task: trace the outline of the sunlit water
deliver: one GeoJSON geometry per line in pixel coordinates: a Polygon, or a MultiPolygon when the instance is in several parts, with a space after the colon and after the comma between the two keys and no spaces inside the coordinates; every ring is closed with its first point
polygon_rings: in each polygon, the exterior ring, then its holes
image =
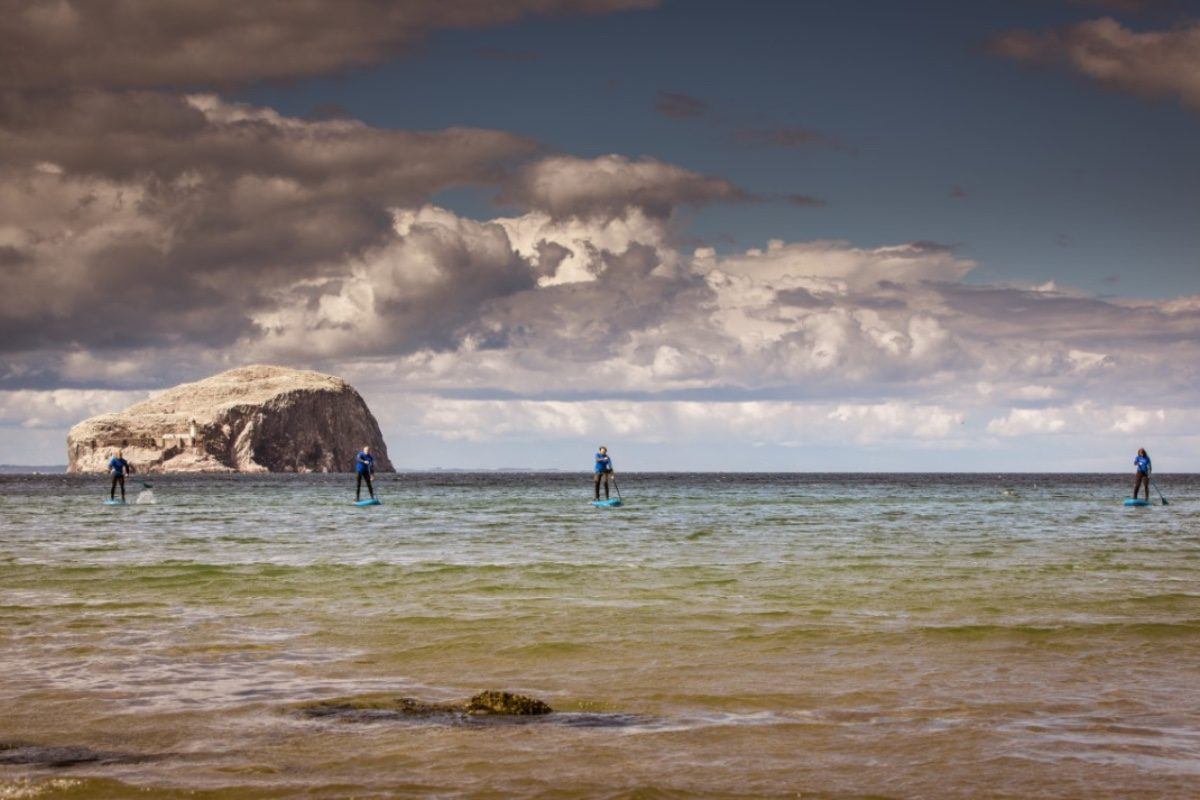
{"type": "Polygon", "coordinates": [[[352,476],[166,477],[155,480],[155,504],[105,508],[106,482],[74,477],[0,477],[0,798],[9,797],[260,797],[691,797],[1196,797],[1200,790],[1200,478],[1161,478],[1170,506],[1125,509],[1126,476],[959,476],[623,475],[621,509],[593,509],[587,475],[382,475],[382,507],[354,508],[352,476]],[[524,723],[313,720],[290,711],[298,701],[383,692],[432,700],[460,699],[490,687],[541,697],[561,713],[524,723]],[[68,766],[12,757],[16,743],[113,755],[68,766]]]}

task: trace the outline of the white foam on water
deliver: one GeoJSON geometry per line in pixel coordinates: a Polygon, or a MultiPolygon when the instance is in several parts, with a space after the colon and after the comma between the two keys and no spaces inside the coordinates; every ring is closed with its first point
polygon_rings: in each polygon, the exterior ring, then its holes
{"type": "Polygon", "coordinates": [[[154,494],[152,490],[147,489],[140,492],[136,500],[136,504],[153,504],[156,502],[154,494]]]}

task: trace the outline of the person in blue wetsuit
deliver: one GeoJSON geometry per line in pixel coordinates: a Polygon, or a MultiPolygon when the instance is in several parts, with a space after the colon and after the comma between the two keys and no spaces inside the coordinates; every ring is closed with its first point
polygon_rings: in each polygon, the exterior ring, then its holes
{"type": "Polygon", "coordinates": [[[375,468],[375,458],[370,453],[369,446],[363,446],[362,450],[356,455],[356,471],[357,475],[356,488],[356,501],[361,500],[361,488],[364,481],[366,482],[371,498],[375,498],[372,482],[372,478],[375,468]]]}
{"type": "Polygon", "coordinates": [[[1151,460],[1147,454],[1145,448],[1139,449],[1134,461],[1137,472],[1135,480],[1135,487],[1133,495],[1135,500],[1138,496],[1139,490],[1144,484],[1145,488],[1145,499],[1149,501],[1149,481],[1152,470],[1151,460]]]}
{"type": "Polygon", "coordinates": [[[126,500],[125,479],[126,474],[131,473],[135,471],[133,467],[123,456],[122,451],[118,450],[110,459],[108,463],[108,470],[112,477],[112,482],[110,488],[110,500],[115,499],[116,486],[120,486],[122,503],[126,500]]]}
{"type": "Polygon", "coordinates": [[[600,500],[600,486],[603,481],[605,496],[605,500],[609,499],[609,481],[615,476],[611,458],[607,455],[607,447],[601,446],[595,456],[594,475],[595,500],[600,500]]]}

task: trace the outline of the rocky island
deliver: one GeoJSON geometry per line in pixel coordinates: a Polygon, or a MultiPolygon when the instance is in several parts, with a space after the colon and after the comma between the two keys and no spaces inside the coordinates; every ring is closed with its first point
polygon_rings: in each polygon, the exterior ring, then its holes
{"type": "Polygon", "coordinates": [[[310,371],[260,365],[237,368],[194,383],[179,385],[118,413],[103,414],[78,423],[68,433],[68,473],[105,471],[112,452],[119,448],[139,472],[352,472],[356,453],[362,445],[370,445],[379,471],[393,471],[379,427],[359,393],[339,378],[310,371]]]}

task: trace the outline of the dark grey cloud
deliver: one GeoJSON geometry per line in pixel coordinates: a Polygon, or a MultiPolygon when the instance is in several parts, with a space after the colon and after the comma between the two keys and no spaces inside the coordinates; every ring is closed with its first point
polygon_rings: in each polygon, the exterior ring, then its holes
{"type": "Polygon", "coordinates": [[[0,267],[14,268],[33,263],[33,257],[28,253],[15,247],[8,245],[0,246],[0,267]]]}
{"type": "MultiPolygon", "coordinates": [[[[397,242],[367,260],[372,264],[366,274],[376,298],[370,310],[378,318],[376,335],[356,349],[360,352],[406,353],[421,349],[452,350],[463,344],[463,326],[479,317],[493,300],[536,288],[537,269],[513,250],[504,230],[499,225],[461,220],[446,212],[424,211],[416,216],[397,242]],[[409,267],[413,263],[436,265],[436,276],[409,267]]],[[[493,335],[479,338],[492,340],[486,346],[497,347],[503,340],[493,335]]]]}
{"type": "Polygon", "coordinates": [[[562,376],[564,386],[596,363],[617,356],[636,339],[644,355],[661,343],[687,343],[686,349],[700,349],[717,338],[696,320],[710,309],[716,295],[699,274],[659,275],[655,270],[662,264],[657,250],[644,244],[633,243],[619,252],[598,248],[598,266],[594,280],[549,286],[495,300],[466,331],[488,331],[503,336],[517,359],[527,366],[535,365],[562,376]],[[567,372],[553,367],[555,363],[576,365],[567,372]]]}
{"type": "Polygon", "coordinates": [[[1155,304],[1137,304],[1114,302],[1101,298],[1074,295],[1052,290],[1033,290],[1013,287],[940,284],[934,290],[945,310],[969,323],[961,328],[962,335],[978,336],[999,342],[1016,341],[1031,343],[1043,340],[1085,349],[1104,349],[1129,352],[1131,345],[1163,341],[1179,342],[1196,333],[1200,324],[1200,309],[1166,313],[1155,304]]]}
{"type": "Polygon", "coordinates": [[[195,0],[185,3],[133,0],[110,2],[86,0],[0,0],[0,88],[213,86],[267,79],[284,79],[325,74],[376,63],[409,50],[433,30],[501,25],[531,14],[601,13],[654,7],[658,0],[525,0],[446,2],[442,0],[340,0],[336,2],[295,2],[291,0],[195,0]]]}
{"type": "Polygon", "coordinates": [[[958,249],[956,245],[939,242],[931,240],[917,240],[906,244],[910,250],[925,254],[949,254],[953,253],[958,249]]]}
{"type": "Polygon", "coordinates": [[[709,111],[709,103],[699,98],[681,93],[661,91],[657,94],[654,106],[656,111],[661,115],[673,118],[692,118],[704,116],[709,111]]]}
{"type": "Polygon", "coordinates": [[[819,297],[808,289],[797,287],[776,292],[776,297],[779,303],[785,306],[789,306],[810,309],[831,307],[834,302],[828,297],[819,297]]]}
{"type": "Polygon", "coordinates": [[[52,345],[100,347],[169,346],[186,341],[221,347],[256,330],[253,313],[269,306],[278,286],[339,276],[351,261],[393,238],[391,208],[419,205],[444,187],[498,182],[510,164],[536,151],[535,142],[498,131],[459,129],[421,133],[385,130],[346,120],[316,122],[283,117],[269,110],[226,104],[211,96],[183,97],[160,93],[87,91],[74,93],[0,93],[0,215],[21,239],[7,245],[16,255],[0,262],[0,275],[13,289],[0,298],[0,340],[8,351],[52,345]]]}
{"type": "Polygon", "coordinates": [[[0,165],[24,167],[51,162],[65,173],[123,180],[148,176],[169,180],[198,171],[230,177],[254,175],[285,177],[307,187],[354,188],[354,194],[385,198],[395,203],[412,202],[444,187],[484,179],[495,183],[506,160],[530,154],[537,147],[531,140],[499,131],[453,128],[437,132],[412,132],[374,128],[353,120],[309,121],[287,118],[270,110],[225,103],[211,95],[182,96],[157,92],[82,91],[54,93],[0,92],[0,165]]]}
{"type": "Polygon", "coordinates": [[[534,260],[538,274],[546,277],[553,276],[563,262],[574,253],[571,250],[560,243],[543,239],[535,245],[536,258],[534,260]]]}

